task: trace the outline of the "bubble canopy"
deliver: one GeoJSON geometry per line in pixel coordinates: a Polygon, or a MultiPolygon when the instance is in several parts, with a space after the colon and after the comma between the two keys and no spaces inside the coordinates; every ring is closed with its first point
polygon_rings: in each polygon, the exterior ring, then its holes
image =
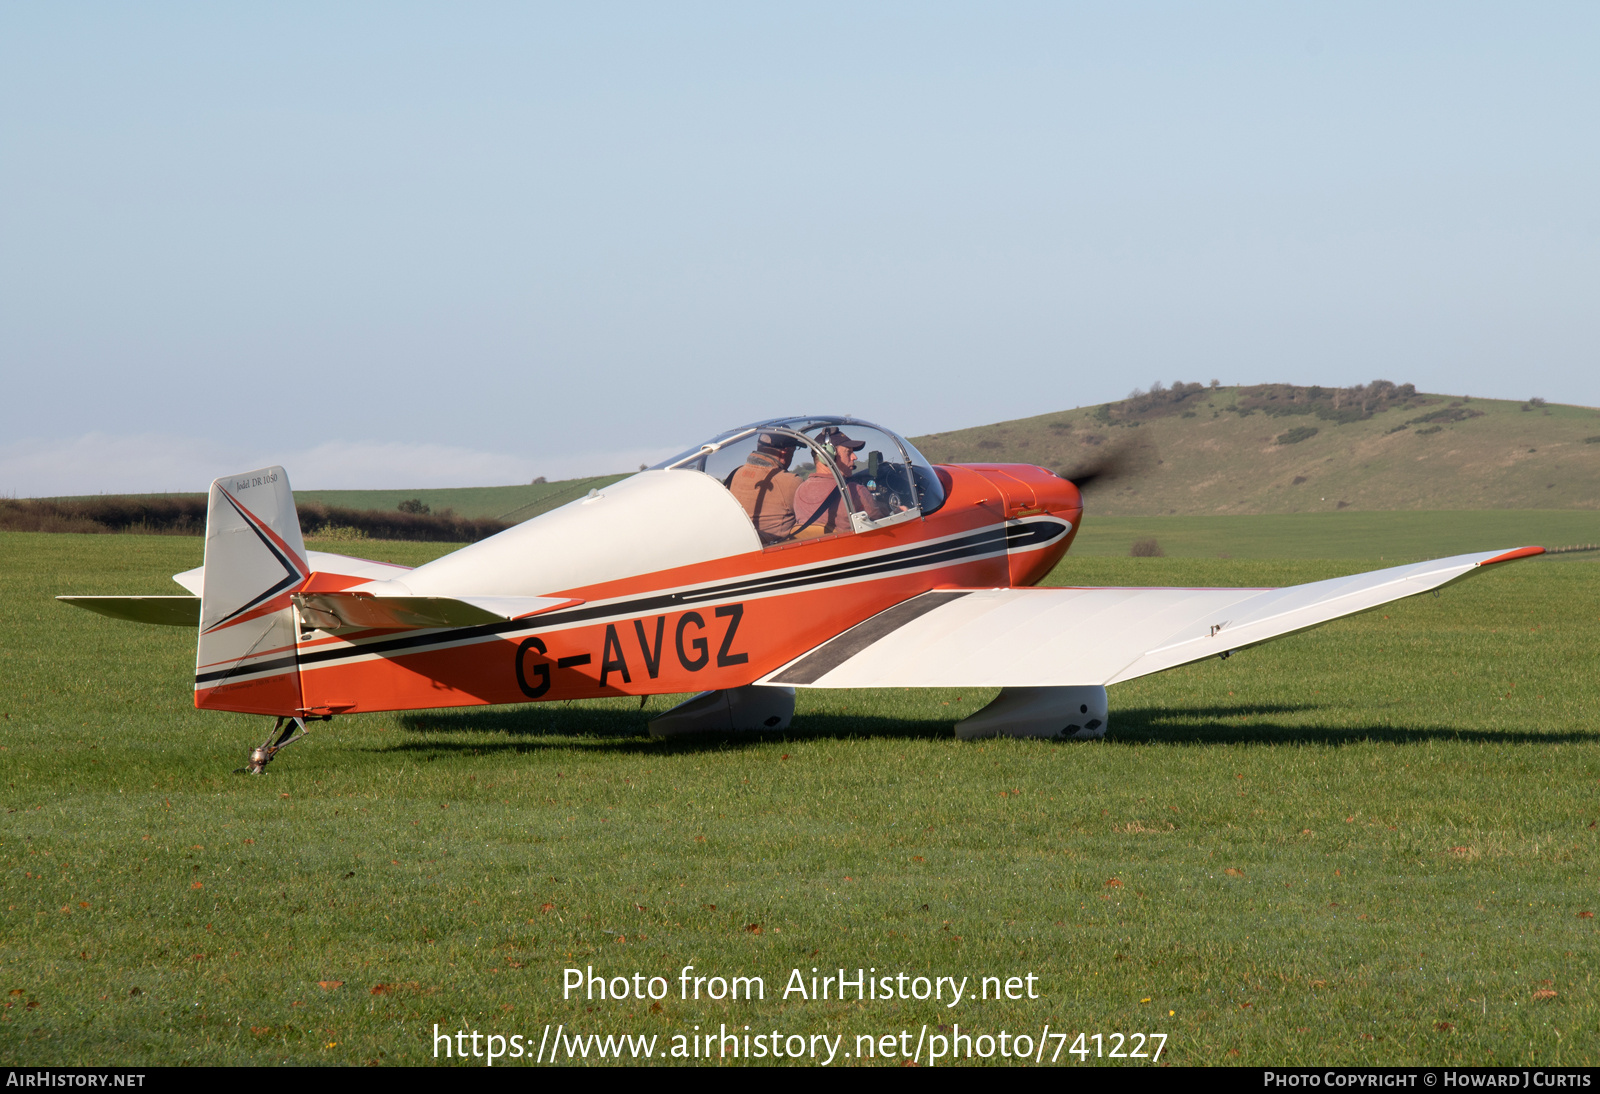
{"type": "Polygon", "coordinates": [[[810,449],[809,456],[796,444],[802,464],[796,470],[803,475],[827,472],[850,478],[839,470],[832,456],[834,449],[822,436],[836,430],[863,444],[854,478],[868,480],[874,489],[899,499],[906,513],[925,515],[936,511],[945,502],[943,486],[929,461],[901,435],[875,424],[846,416],[803,416],[765,420],[725,431],[700,444],[653,466],[652,470],[695,470],[725,481],[754,449],[761,433],[788,435],[810,449]]]}

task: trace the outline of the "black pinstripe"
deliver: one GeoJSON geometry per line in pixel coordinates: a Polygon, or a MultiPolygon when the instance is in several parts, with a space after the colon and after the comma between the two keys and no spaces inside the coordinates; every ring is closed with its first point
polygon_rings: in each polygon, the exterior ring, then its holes
{"type": "MultiPolygon", "coordinates": [[[[297,663],[304,667],[378,654],[413,652],[475,638],[608,618],[621,618],[665,612],[702,603],[813,586],[846,579],[880,576],[929,565],[945,564],[1006,551],[1041,547],[1064,535],[1071,526],[1057,520],[1036,520],[1024,524],[993,527],[945,542],[919,545],[881,555],[825,563],[802,571],[749,577],[705,588],[653,594],[626,601],[549,612],[532,619],[519,619],[382,639],[359,645],[299,654],[297,663]]],[[[257,673],[293,667],[297,659],[291,655],[253,665],[241,670],[231,668],[196,674],[196,683],[204,683],[238,671],[257,673]]]]}

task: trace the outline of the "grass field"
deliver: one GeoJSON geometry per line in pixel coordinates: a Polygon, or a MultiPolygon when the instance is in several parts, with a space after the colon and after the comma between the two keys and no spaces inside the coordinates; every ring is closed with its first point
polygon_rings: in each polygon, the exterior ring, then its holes
{"type": "MultiPolygon", "coordinates": [[[[948,726],[989,699],[989,692],[802,692],[793,732],[762,741],[661,744],[642,736],[645,721],[672,699],[365,716],[336,722],[285,753],[261,779],[234,775],[266,720],[190,710],[191,633],[118,623],[50,602],[52,593],[175,592],[167,575],[199,562],[197,538],[0,534],[0,888],[0,1064],[430,1062],[432,1026],[538,1037],[547,1022],[576,1032],[658,1034],[658,1056],[698,1024],[800,1034],[879,1035],[959,1023],[963,1032],[1168,1033],[1162,1063],[1599,1063],[1600,706],[1596,689],[1600,565],[1537,560],[1248,652],[1112,688],[1110,732],[1102,743],[956,742],[948,726]],[[842,1003],[780,998],[792,968],[924,975],[1038,977],[1036,1000],[842,1003]],[[673,993],[660,1005],[562,999],[562,969],[592,965],[601,973],[668,977],[673,993]],[[765,1002],[680,1001],[677,970],[692,963],[700,975],[763,975],[765,1002]]],[[[1123,528],[1092,524],[1056,578],[1077,583],[1279,584],[1366,570],[1377,560],[1214,556],[1227,550],[1217,527],[1159,525],[1171,558],[1127,559],[1123,528]]],[[[414,563],[449,549],[439,544],[362,544],[372,556],[414,563]]],[[[1288,555],[1285,528],[1261,524],[1253,534],[1288,555]]]]}
{"type": "MultiPolygon", "coordinates": [[[[1168,517],[1086,516],[1070,557],[1128,555],[1135,540],[1154,537],[1169,557],[1259,559],[1287,558],[1370,559],[1379,562],[1417,560],[1519,545],[1538,545],[1553,548],[1578,545],[1600,546],[1600,511],[1568,510],[1498,510],[1490,511],[1400,511],[1168,517]]],[[[1591,553],[1575,553],[1564,557],[1575,559],[1598,557],[1591,553]]]]}

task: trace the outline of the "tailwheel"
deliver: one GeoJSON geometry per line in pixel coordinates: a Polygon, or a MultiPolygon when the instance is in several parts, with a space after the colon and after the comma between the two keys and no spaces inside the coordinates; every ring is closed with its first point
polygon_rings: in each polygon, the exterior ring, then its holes
{"type": "Polygon", "coordinates": [[[261,745],[252,750],[244,772],[255,775],[262,774],[267,766],[279,751],[303,739],[309,734],[308,721],[319,720],[329,720],[327,716],[320,718],[311,718],[279,716],[273,728],[261,745]]]}

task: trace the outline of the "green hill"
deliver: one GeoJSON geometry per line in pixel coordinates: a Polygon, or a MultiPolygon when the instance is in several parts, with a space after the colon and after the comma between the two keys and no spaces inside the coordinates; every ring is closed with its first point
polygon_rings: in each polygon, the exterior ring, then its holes
{"type": "MultiPolygon", "coordinates": [[[[1071,474],[1114,456],[1124,473],[1100,480],[1085,491],[1097,516],[1227,515],[1420,510],[1600,510],[1600,408],[1419,393],[1410,386],[1379,382],[1347,389],[1278,385],[1206,388],[1198,384],[1174,384],[1114,402],[912,439],[933,462],[1026,462],[1071,474]]],[[[392,510],[405,500],[418,499],[436,513],[519,522],[623,477],[613,475],[526,485],[438,489],[296,491],[301,502],[367,510],[392,510]]]]}
{"type": "Polygon", "coordinates": [[[1086,492],[1097,514],[1125,516],[1290,513],[1360,510],[1600,509],[1600,409],[1428,394],[1380,382],[1349,390],[1273,385],[1235,388],[1180,384],[1110,403],[912,439],[933,462],[1027,462],[1071,474],[1117,452],[1126,473],[1091,485],[1086,492]]]}

